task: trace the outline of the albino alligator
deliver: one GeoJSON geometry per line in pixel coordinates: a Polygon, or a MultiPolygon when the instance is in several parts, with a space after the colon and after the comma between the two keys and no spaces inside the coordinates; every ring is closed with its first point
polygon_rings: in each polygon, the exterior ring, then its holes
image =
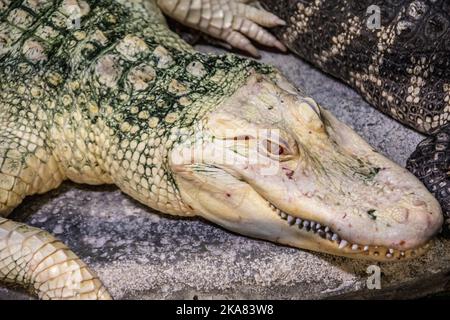
{"type": "MultiPolygon", "coordinates": [[[[383,261],[403,260],[423,253],[442,224],[442,214],[438,203],[417,178],[378,153],[352,131],[302,92],[297,90],[273,67],[232,55],[215,56],[198,53],[168,29],[155,1],[0,0],[0,214],[5,218],[0,218],[0,280],[10,284],[19,284],[45,299],[109,299],[110,295],[95,274],[68,248],[45,231],[7,219],[8,214],[28,195],[42,193],[57,187],[65,180],[91,184],[114,184],[135,199],[163,213],[182,216],[200,216],[239,233],[288,245],[337,255],[383,261]]],[[[268,43],[277,43],[252,20],[266,26],[281,23],[272,15],[234,4],[230,12],[236,31],[221,33],[231,42],[242,45],[249,44],[239,30],[268,43]]],[[[205,23],[210,30],[229,18],[219,12],[205,23]]],[[[187,17],[196,20],[196,13],[187,17]]]]}
{"type": "MultiPolygon", "coordinates": [[[[371,104],[381,111],[414,129],[431,136],[420,144],[407,162],[407,168],[420,178],[441,203],[447,226],[443,231],[444,236],[450,236],[450,155],[449,151],[450,137],[450,89],[450,1],[444,0],[259,0],[259,5],[287,21],[286,25],[274,29],[274,33],[286,47],[322,70],[347,83],[371,104]]],[[[191,27],[199,29],[228,42],[232,45],[258,57],[258,50],[246,39],[238,43],[229,40],[218,32],[211,31],[202,24],[188,23],[191,27]]],[[[205,0],[201,11],[206,18],[211,11],[208,3],[220,3],[220,0],[213,1],[205,0]]],[[[264,43],[285,50],[278,41],[266,41],[264,43]]],[[[175,17],[180,20],[189,16],[178,10],[175,17]]],[[[191,2],[188,0],[167,0],[170,4],[191,2]]],[[[259,39],[249,34],[250,38],[259,39]]]]}

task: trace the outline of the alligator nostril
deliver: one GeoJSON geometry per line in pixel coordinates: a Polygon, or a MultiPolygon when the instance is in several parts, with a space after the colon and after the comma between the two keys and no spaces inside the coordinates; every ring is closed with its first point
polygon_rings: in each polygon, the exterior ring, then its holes
{"type": "Polygon", "coordinates": [[[425,202],[422,200],[414,200],[413,203],[414,206],[419,207],[426,207],[426,202],[425,202]]]}
{"type": "Polygon", "coordinates": [[[393,210],[391,214],[393,219],[397,222],[401,224],[407,223],[409,215],[409,210],[405,208],[399,207],[401,208],[396,208],[393,210]]]}
{"type": "Polygon", "coordinates": [[[282,168],[285,174],[288,178],[288,179],[292,180],[293,179],[294,171],[290,169],[284,167],[282,168]]]}

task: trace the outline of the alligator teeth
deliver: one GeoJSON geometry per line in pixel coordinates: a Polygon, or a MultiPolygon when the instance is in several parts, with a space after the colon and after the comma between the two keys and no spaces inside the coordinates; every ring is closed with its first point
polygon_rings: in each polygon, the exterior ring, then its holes
{"type": "Polygon", "coordinates": [[[339,236],[337,234],[333,234],[332,238],[331,239],[332,241],[336,241],[339,240],[339,236]]]}
{"type": "Polygon", "coordinates": [[[288,224],[290,225],[294,224],[295,220],[295,218],[291,216],[288,216],[287,219],[288,224]]]}
{"type": "Polygon", "coordinates": [[[394,249],[391,248],[388,250],[390,254],[393,254],[394,253],[394,249]]]}
{"type": "Polygon", "coordinates": [[[386,257],[389,258],[393,257],[392,256],[392,254],[390,253],[386,253],[386,257]]]}
{"type": "Polygon", "coordinates": [[[365,245],[367,246],[364,246],[363,251],[368,251],[369,250],[369,246],[365,245]]]}
{"type": "Polygon", "coordinates": [[[303,220],[303,225],[304,227],[308,227],[309,225],[309,221],[305,220],[304,222],[303,220]]]}
{"type": "Polygon", "coordinates": [[[313,221],[311,221],[310,225],[311,229],[314,229],[316,223],[313,221]]]}
{"type": "Polygon", "coordinates": [[[302,219],[298,218],[297,218],[295,222],[296,225],[301,225],[302,223],[302,219]]]}
{"type": "Polygon", "coordinates": [[[358,250],[358,248],[359,248],[357,244],[353,244],[351,247],[352,250],[358,250]]]}
{"type": "Polygon", "coordinates": [[[280,215],[282,219],[286,219],[287,218],[287,214],[283,212],[282,211],[280,215]]]}
{"type": "Polygon", "coordinates": [[[339,249],[342,249],[349,243],[345,240],[341,240],[340,244],[339,245],[339,249]]]}
{"type": "Polygon", "coordinates": [[[320,223],[317,223],[316,226],[316,230],[320,229],[321,227],[320,223]]]}
{"type": "Polygon", "coordinates": [[[327,232],[331,231],[329,230],[331,229],[327,226],[328,227],[325,227],[324,231],[327,232]]]}

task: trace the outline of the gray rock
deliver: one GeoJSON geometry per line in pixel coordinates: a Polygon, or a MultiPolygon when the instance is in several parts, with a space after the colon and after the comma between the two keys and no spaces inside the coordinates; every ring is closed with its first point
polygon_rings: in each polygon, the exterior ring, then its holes
{"type": "MultiPolygon", "coordinates": [[[[425,255],[412,261],[399,263],[376,263],[381,269],[381,290],[370,290],[366,288],[367,269],[372,263],[364,261],[358,261],[290,248],[233,234],[199,219],[176,219],[162,215],[141,205],[113,187],[91,187],[66,183],[59,189],[45,195],[28,198],[14,213],[14,218],[55,233],[95,270],[116,299],[194,299],[236,298],[273,299],[302,299],[382,297],[418,297],[448,289],[450,265],[450,242],[445,240],[437,240],[435,246],[425,255]]],[[[325,75],[293,56],[266,52],[263,57],[263,61],[276,65],[296,84],[302,87],[321,104],[329,109],[340,119],[351,126],[377,149],[402,165],[422,137],[380,113],[366,103],[352,90],[343,84],[325,75]]],[[[0,289],[0,299],[30,298],[19,291],[0,289]]],[[[201,50],[217,50],[201,46],[201,50]]]]}

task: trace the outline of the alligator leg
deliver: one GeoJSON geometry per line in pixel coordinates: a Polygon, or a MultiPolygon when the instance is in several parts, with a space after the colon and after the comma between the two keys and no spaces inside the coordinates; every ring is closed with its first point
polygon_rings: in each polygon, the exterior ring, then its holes
{"type": "Polygon", "coordinates": [[[263,45],[274,47],[286,52],[286,47],[262,27],[272,27],[285,25],[285,22],[276,16],[264,10],[253,7],[245,3],[251,1],[235,0],[157,0],[158,5],[164,13],[179,22],[194,29],[201,31],[213,37],[223,41],[238,49],[245,51],[256,57],[259,57],[259,52],[249,39],[251,39],[263,45]]]}
{"type": "Polygon", "coordinates": [[[443,236],[450,238],[450,125],[446,125],[439,130],[436,134],[427,138],[418,145],[416,149],[407,161],[407,169],[414,173],[426,186],[430,190],[440,203],[446,220],[442,232],[443,236]]]}
{"type": "Polygon", "coordinates": [[[40,299],[97,299],[101,300],[112,299],[94,272],[89,269],[69,248],[45,231],[0,217],[0,281],[16,285],[21,285],[38,295],[40,299]]]}
{"type": "Polygon", "coordinates": [[[63,181],[63,176],[58,167],[57,162],[46,147],[43,140],[37,135],[33,135],[33,130],[9,128],[3,125],[0,134],[0,281],[13,285],[20,285],[28,289],[42,299],[110,299],[109,294],[96,275],[66,246],[45,231],[19,223],[4,218],[28,195],[45,192],[58,186],[63,181]]]}

